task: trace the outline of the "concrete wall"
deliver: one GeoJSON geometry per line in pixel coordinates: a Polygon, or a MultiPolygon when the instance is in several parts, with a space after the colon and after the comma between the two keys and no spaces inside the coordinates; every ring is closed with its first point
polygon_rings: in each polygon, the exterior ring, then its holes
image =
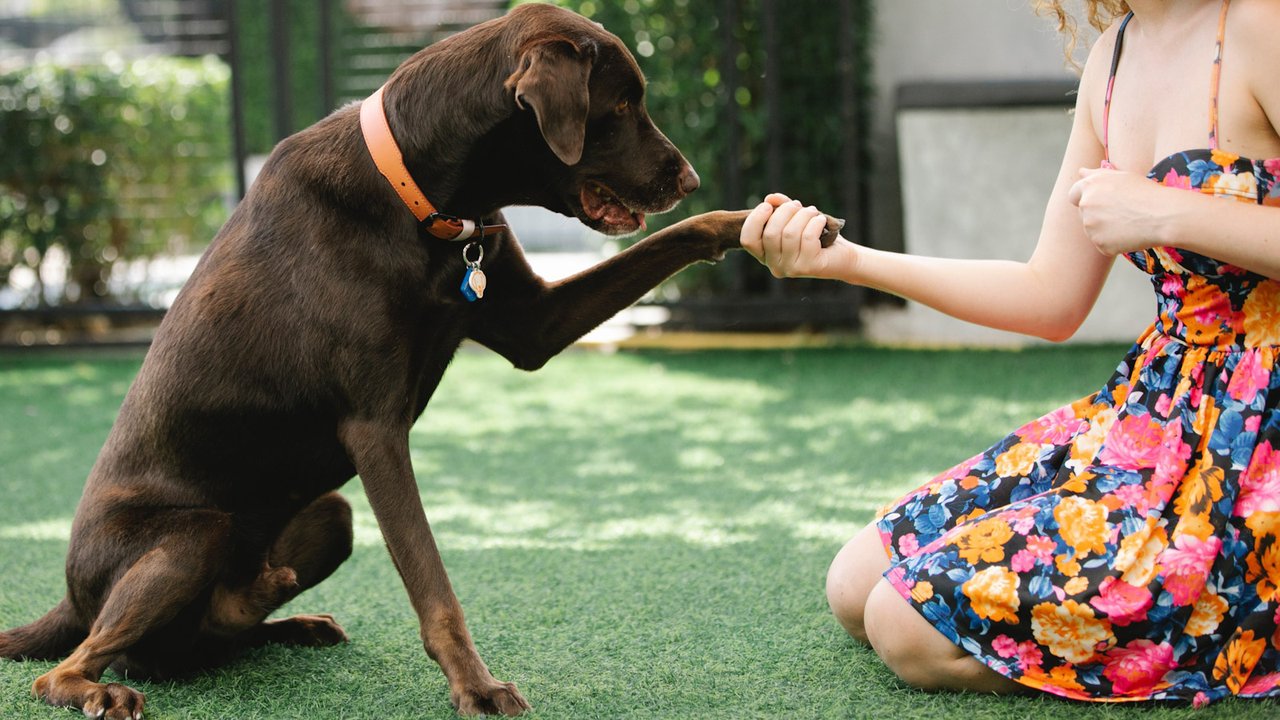
{"type": "MultiPolygon", "coordinates": [[[[1026,259],[1035,245],[1046,201],[1058,169],[1071,122],[1065,101],[1062,107],[964,107],[899,109],[897,102],[898,88],[910,84],[1026,81],[1075,82],[1074,72],[1066,67],[1062,39],[1051,21],[1035,14],[1027,0],[883,0],[877,4],[875,62],[877,97],[872,130],[877,182],[872,185],[871,246],[951,257],[1026,259]]],[[[928,344],[1018,344],[1028,339],[961,323],[911,303],[906,309],[881,308],[868,314],[868,334],[875,340],[928,344]]],[[[1155,315],[1150,286],[1141,274],[1119,261],[1102,298],[1076,340],[1093,341],[1132,340],[1155,315]]]]}

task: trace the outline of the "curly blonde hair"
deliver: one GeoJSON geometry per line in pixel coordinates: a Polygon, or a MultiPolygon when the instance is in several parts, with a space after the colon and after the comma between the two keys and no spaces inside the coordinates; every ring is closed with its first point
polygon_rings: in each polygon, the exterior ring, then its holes
{"type": "MultiPolygon", "coordinates": [[[[1057,20],[1058,29],[1066,38],[1065,52],[1069,63],[1078,66],[1074,59],[1074,53],[1079,43],[1079,30],[1078,21],[1072,11],[1064,6],[1064,0],[1035,0],[1034,4],[1037,12],[1057,20]]],[[[1094,28],[1100,32],[1117,19],[1130,11],[1128,4],[1125,0],[1081,0],[1070,5],[1083,5],[1085,20],[1094,28]]]]}

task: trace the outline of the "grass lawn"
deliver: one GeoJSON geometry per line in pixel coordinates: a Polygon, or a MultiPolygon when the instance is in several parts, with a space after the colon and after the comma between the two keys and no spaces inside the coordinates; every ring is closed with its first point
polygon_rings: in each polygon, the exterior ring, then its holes
{"type": "MultiPolygon", "coordinates": [[[[516,682],[534,707],[531,718],[1120,718],[1275,719],[1280,705],[1227,701],[1198,712],[1182,707],[1085,705],[1052,699],[920,694],[898,683],[869,650],[854,646],[830,617],[823,594],[824,571],[835,552],[885,502],[995,441],[1009,429],[1101,386],[1123,351],[1118,348],[1044,348],[1017,352],[921,351],[858,348],[732,352],[568,353],[535,375],[513,371],[497,356],[470,350],[461,353],[412,437],[413,458],[427,510],[477,645],[497,677],[516,682]]],[[[344,488],[356,511],[356,553],[332,578],[281,612],[332,612],[347,627],[352,643],[331,649],[265,648],[218,672],[175,683],[135,685],[148,694],[147,718],[452,718],[445,680],[421,649],[413,615],[358,482],[344,488]]],[[[71,518],[83,482],[140,361],[140,355],[10,355],[0,361],[0,629],[32,621],[61,598],[63,561],[71,518]]],[[[53,664],[0,662],[0,718],[62,718],[67,714],[31,700],[28,687],[53,664]]]]}

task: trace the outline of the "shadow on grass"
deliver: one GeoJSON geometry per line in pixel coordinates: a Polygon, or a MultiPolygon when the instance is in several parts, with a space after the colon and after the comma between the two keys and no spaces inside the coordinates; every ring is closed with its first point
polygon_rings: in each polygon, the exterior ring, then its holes
{"type": "MultiPolygon", "coordinates": [[[[478,646],[497,676],[517,682],[535,707],[534,717],[781,717],[1166,718],[1190,716],[1181,708],[1096,707],[1053,700],[922,694],[902,687],[868,650],[853,645],[831,619],[821,590],[826,567],[837,548],[883,503],[992,443],[1011,428],[1100,387],[1123,351],[1113,347],[998,352],[933,352],[868,349],[598,355],[570,352],[535,375],[518,374],[493,355],[463,351],[412,436],[412,453],[425,505],[478,646]]],[[[348,629],[352,644],[324,650],[266,647],[223,669],[179,683],[138,686],[149,695],[150,718],[452,717],[445,680],[421,650],[414,618],[357,482],[344,489],[356,508],[357,551],[335,576],[293,602],[286,612],[333,612],[348,629]]],[[[139,361],[47,358],[0,365],[0,417],[30,418],[0,429],[0,577],[0,627],[31,621],[60,597],[62,552],[79,490],[139,361]]],[[[0,663],[0,692],[9,693],[15,718],[58,715],[25,698],[31,680],[52,665],[0,663]]],[[[1196,718],[1270,718],[1276,713],[1271,704],[1225,703],[1194,714],[1196,718]]]]}

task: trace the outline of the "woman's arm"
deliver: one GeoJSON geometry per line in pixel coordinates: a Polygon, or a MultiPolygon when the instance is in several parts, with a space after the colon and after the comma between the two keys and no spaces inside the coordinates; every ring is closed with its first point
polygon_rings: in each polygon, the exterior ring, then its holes
{"type": "Polygon", "coordinates": [[[825,277],[876,288],[914,300],[960,319],[1004,330],[1056,340],[1068,339],[1078,328],[1095,302],[1114,259],[1098,252],[1086,236],[1078,210],[1069,200],[1080,167],[1097,167],[1103,159],[1103,149],[1095,128],[1094,101],[1101,102],[1114,29],[1096,43],[1084,71],[1072,130],[1033,255],[1025,262],[998,260],[968,260],[925,257],[868,249],[843,240],[824,250],[816,240],[820,229],[816,209],[781,202],[786,199],[775,195],[754,211],[743,228],[742,245],[780,277],[825,277]]]}
{"type": "MultiPolygon", "coordinates": [[[[1280,207],[1258,206],[1160,186],[1137,174],[1110,170],[1082,170],[1070,198],[1078,206],[1087,234],[1100,252],[1112,255],[1154,247],[1171,246],[1189,250],[1273,278],[1280,279],[1280,207]]],[[[1280,44],[1274,41],[1280,30],[1280,4],[1270,0],[1237,0],[1230,9],[1226,50],[1223,61],[1224,73],[1235,73],[1236,82],[1223,86],[1222,145],[1228,149],[1237,149],[1258,160],[1280,157],[1280,85],[1275,78],[1275,68],[1280,66],[1280,44]]],[[[1280,195],[1273,193],[1273,204],[1280,204],[1280,195]]],[[[1271,172],[1280,174],[1280,161],[1271,172]]]]}

